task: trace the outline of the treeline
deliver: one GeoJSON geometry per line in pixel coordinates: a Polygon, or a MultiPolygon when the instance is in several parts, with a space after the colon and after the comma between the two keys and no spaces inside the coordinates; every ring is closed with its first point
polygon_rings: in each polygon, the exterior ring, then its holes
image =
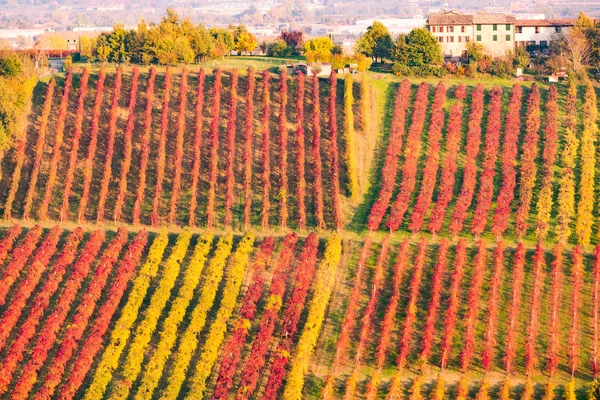
{"type": "Polygon", "coordinates": [[[249,53],[257,48],[257,40],[243,25],[224,28],[208,28],[201,24],[197,25],[192,23],[189,18],[183,19],[170,7],[166,14],[158,24],[142,21],[136,29],[126,29],[121,25],[116,25],[111,32],[105,33],[94,39],[83,42],[81,56],[88,59],[120,63],[129,62],[147,65],[152,63],[167,64],[197,62],[204,59],[220,59],[234,51],[243,54],[249,53]]]}

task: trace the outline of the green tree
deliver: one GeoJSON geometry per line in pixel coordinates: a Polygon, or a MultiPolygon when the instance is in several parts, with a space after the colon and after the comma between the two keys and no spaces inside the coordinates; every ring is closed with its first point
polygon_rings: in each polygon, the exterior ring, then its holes
{"type": "Polygon", "coordinates": [[[329,37],[318,37],[305,42],[304,47],[305,56],[309,62],[326,62],[330,61],[331,57],[331,53],[334,46],[333,43],[329,37]]]}
{"type": "Polygon", "coordinates": [[[283,39],[279,39],[269,45],[267,49],[267,55],[277,57],[287,57],[292,55],[292,50],[286,43],[283,39]]]}
{"type": "Polygon", "coordinates": [[[357,51],[375,59],[379,59],[383,62],[384,58],[390,58],[391,56],[394,45],[392,38],[387,28],[379,21],[374,21],[373,25],[369,26],[366,32],[357,42],[357,51]]]}
{"type": "Polygon", "coordinates": [[[402,65],[415,66],[433,65],[440,64],[443,60],[441,52],[441,47],[437,39],[427,30],[423,28],[416,28],[406,35],[400,35],[397,40],[394,55],[394,61],[402,65]]]}
{"type": "Polygon", "coordinates": [[[482,44],[475,42],[469,42],[466,46],[467,54],[470,60],[477,61],[481,60],[483,58],[484,54],[484,47],[482,44]]]}

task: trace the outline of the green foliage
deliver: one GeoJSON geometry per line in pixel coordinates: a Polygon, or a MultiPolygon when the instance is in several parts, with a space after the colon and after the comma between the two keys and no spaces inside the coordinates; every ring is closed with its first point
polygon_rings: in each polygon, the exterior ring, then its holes
{"type": "Polygon", "coordinates": [[[373,25],[368,27],[367,32],[357,41],[357,51],[367,56],[377,59],[391,58],[392,50],[394,46],[392,38],[387,28],[380,22],[374,21],[373,25]]]}
{"type": "Polygon", "coordinates": [[[521,46],[516,46],[515,51],[511,53],[513,64],[516,68],[520,68],[525,69],[529,64],[530,56],[528,52],[525,47],[521,46]]]}
{"type": "Polygon", "coordinates": [[[484,48],[482,44],[475,42],[469,42],[466,46],[467,54],[469,58],[470,59],[474,61],[478,61],[482,59],[484,56],[484,48]]]}
{"type": "Polygon", "coordinates": [[[19,75],[23,73],[23,67],[24,69],[23,63],[16,54],[10,54],[0,58],[0,76],[10,77],[14,77],[19,75]]]}
{"type": "Polygon", "coordinates": [[[142,21],[136,30],[127,30],[121,25],[116,25],[111,33],[104,33],[95,40],[88,42],[82,52],[85,57],[94,57],[100,61],[107,61],[119,63],[132,62],[146,65],[152,63],[156,63],[166,65],[178,63],[189,63],[207,58],[218,59],[229,55],[233,49],[242,54],[250,53],[255,50],[257,46],[256,38],[243,25],[230,27],[226,29],[220,28],[207,29],[204,25],[195,25],[187,18],[182,20],[173,9],[169,8],[166,14],[158,24],[142,21]]]}
{"type": "Polygon", "coordinates": [[[292,55],[292,50],[286,43],[283,39],[279,39],[269,45],[267,51],[267,55],[271,56],[280,57],[288,57],[292,55]]]}
{"type": "Polygon", "coordinates": [[[511,77],[514,71],[513,66],[513,60],[508,57],[500,58],[494,59],[489,68],[489,72],[490,74],[504,78],[508,78],[511,77]]]}
{"type": "Polygon", "coordinates": [[[600,400],[600,381],[596,378],[591,384],[588,393],[588,398],[591,400],[600,400]]]}
{"type": "Polygon", "coordinates": [[[423,28],[417,28],[412,30],[409,34],[404,34],[399,36],[396,42],[396,46],[394,51],[393,58],[396,63],[413,67],[414,66],[436,65],[441,63],[443,59],[441,52],[441,46],[435,37],[427,30],[423,28]]]}
{"type": "Polygon", "coordinates": [[[445,76],[448,74],[448,70],[443,67],[434,65],[412,66],[405,65],[400,63],[394,63],[392,70],[394,74],[398,76],[417,77],[430,77],[432,76],[440,78],[445,76]]]}

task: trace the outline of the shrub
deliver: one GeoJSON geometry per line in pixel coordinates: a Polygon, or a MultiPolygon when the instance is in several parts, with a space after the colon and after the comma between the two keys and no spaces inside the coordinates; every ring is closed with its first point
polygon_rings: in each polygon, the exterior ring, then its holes
{"type": "Polygon", "coordinates": [[[212,228],[215,221],[215,203],[217,180],[218,171],[219,133],[219,127],[221,103],[222,75],[222,70],[216,69],[214,76],[214,80],[212,94],[212,98],[211,121],[209,137],[209,165],[208,182],[209,184],[207,198],[206,223],[208,228],[212,228]]]}
{"type": "Polygon", "coordinates": [[[182,165],[184,153],[184,136],[186,128],[186,118],[188,82],[188,70],[184,67],[181,74],[181,78],[179,94],[179,110],[177,124],[177,128],[176,147],[174,157],[174,175],[172,185],[172,190],[170,200],[170,207],[168,221],[170,224],[174,224],[179,200],[181,185],[182,165]]]}
{"type": "Polygon", "coordinates": [[[202,140],[203,115],[204,103],[204,88],[205,74],[204,69],[201,68],[198,74],[198,85],[197,92],[194,115],[194,121],[193,154],[191,177],[192,182],[190,187],[191,197],[190,199],[188,223],[191,226],[196,226],[197,195],[200,175],[202,140]]]}

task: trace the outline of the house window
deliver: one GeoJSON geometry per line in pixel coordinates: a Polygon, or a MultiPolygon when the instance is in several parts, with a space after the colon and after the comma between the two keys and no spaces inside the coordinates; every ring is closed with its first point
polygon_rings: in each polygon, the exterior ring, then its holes
{"type": "Polygon", "coordinates": [[[519,26],[520,27],[516,27],[516,33],[523,33],[522,30],[523,32],[523,28],[519,26]]]}
{"type": "Polygon", "coordinates": [[[448,33],[453,33],[454,31],[453,26],[449,26],[447,30],[448,33]]]}
{"type": "Polygon", "coordinates": [[[481,42],[481,35],[477,35],[476,37],[476,41],[481,42]]]}
{"type": "Polygon", "coordinates": [[[449,36],[448,38],[448,42],[454,42],[454,37],[453,36],[449,36]]]}
{"type": "Polygon", "coordinates": [[[509,31],[510,31],[510,27],[511,25],[510,24],[506,24],[506,30],[509,31]]]}
{"type": "Polygon", "coordinates": [[[439,42],[442,43],[443,43],[443,36],[439,36],[441,37],[438,37],[439,42]]]}
{"type": "Polygon", "coordinates": [[[461,26],[461,32],[464,33],[465,31],[465,26],[461,26]]]}
{"type": "Polygon", "coordinates": [[[535,33],[538,34],[540,33],[540,28],[541,27],[537,26],[535,28],[535,33]]]}
{"type": "Polygon", "coordinates": [[[470,42],[470,37],[469,36],[465,36],[465,42],[470,42]]]}
{"type": "Polygon", "coordinates": [[[458,42],[461,43],[462,41],[462,36],[458,36],[458,42]]]}
{"type": "Polygon", "coordinates": [[[497,31],[497,24],[493,24],[493,31],[497,31]]]}
{"type": "Polygon", "coordinates": [[[442,26],[440,27],[439,28],[439,32],[443,33],[444,31],[444,27],[442,26]]]}
{"type": "Polygon", "coordinates": [[[493,35],[493,41],[497,41],[497,35],[493,35]]]}
{"type": "Polygon", "coordinates": [[[547,48],[548,46],[548,42],[546,40],[542,40],[541,42],[540,40],[540,47],[543,48],[547,48]]]}
{"type": "Polygon", "coordinates": [[[511,35],[506,35],[506,41],[510,41],[511,39],[511,35]]]}
{"type": "Polygon", "coordinates": [[[556,27],[555,28],[555,32],[557,33],[561,33],[561,28],[562,27],[558,26],[556,27]]]}
{"type": "Polygon", "coordinates": [[[481,24],[477,24],[477,29],[476,27],[477,31],[481,31],[481,24]]]}

